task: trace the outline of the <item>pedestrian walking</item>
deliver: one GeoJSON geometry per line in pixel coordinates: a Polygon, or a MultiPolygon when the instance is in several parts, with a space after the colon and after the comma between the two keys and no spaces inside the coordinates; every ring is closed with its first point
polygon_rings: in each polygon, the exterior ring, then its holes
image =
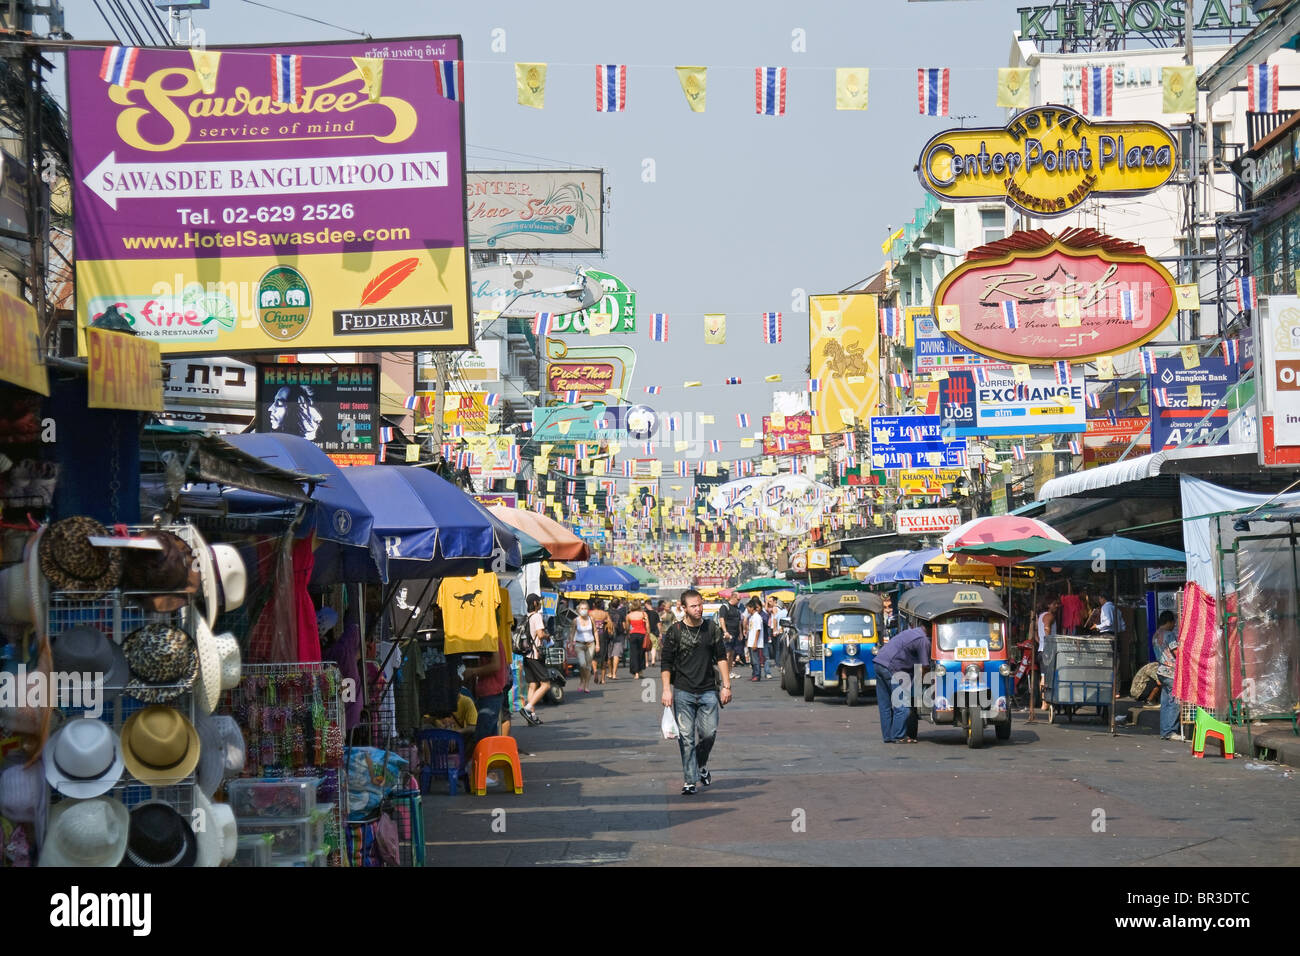
{"type": "Polygon", "coordinates": [[[589,692],[589,683],[599,643],[596,633],[595,623],[590,614],[590,608],[587,601],[580,601],[577,606],[577,615],[574,619],[574,640],[580,679],[579,689],[585,693],[589,692]]]}
{"type": "Polygon", "coordinates": [[[595,653],[593,665],[593,677],[594,683],[604,685],[607,666],[611,631],[609,614],[605,608],[603,599],[593,598],[590,604],[589,615],[593,622],[593,632],[595,640],[595,653]]]}
{"type": "Polygon", "coordinates": [[[1036,618],[1037,648],[1039,667],[1039,698],[1041,709],[1048,710],[1045,698],[1046,677],[1051,665],[1046,649],[1047,639],[1056,635],[1058,631],[1058,619],[1061,603],[1054,597],[1046,601],[1043,608],[1036,618]]]}
{"type": "Polygon", "coordinates": [[[609,680],[616,680],[618,667],[624,652],[626,639],[626,617],[627,611],[622,599],[617,598],[610,604],[609,615],[612,634],[609,640],[608,669],[607,676],[609,680]]]}
{"type": "Polygon", "coordinates": [[[643,608],[641,600],[634,600],[631,609],[626,618],[628,634],[629,671],[634,679],[640,679],[644,667],[649,640],[649,617],[643,608]]]}
{"type": "Polygon", "coordinates": [[[711,785],[711,776],[707,764],[716,741],[720,709],[731,700],[731,680],[729,668],[722,673],[720,691],[715,667],[726,661],[725,634],[714,621],[704,621],[702,595],[692,588],[682,594],[683,620],[670,626],[664,636],[662,651],[662,705],[672,709],[676,720],[684,780],[681,795],[694,795],[698,784],[711,785]]]}
{"type": "Polygon", "coordinates": [[[526,624],[529,641],[528,651],[524,656],[524,672],[528,690],[525,702],[521,712],[527,721],[534,726],[542,723],[535,713],[534,707],[550,689],[549,676],[543,660],[543,649],[548,636],[542,610],[542,601],[539,595],[533,594],[528,596],[526,604],[528,614],[526,624]]]}
{"type": "Polygon", "coordinates": [[[665,602],[661,599],[657,605],[652,601],[647,604],[648,629],[650,642],[647,658],[647,666],[652,668],[656,665],[661,632],[664,625],[665,602]]]}
{"type": "Polygon", "coordinates": [[[719,620],[725,632],[726,657],[729,679],[736,679],[735,669],[738,661],[743,660],[744,651],[743,612],[739,605],[739,595],[732,591],[719,611],[719,620]]]}
{"type": "Polygon", "coordinates": [[[902,743],[916,743],[915,728],[912,722],[912,703],[915,691],[921,689],[913,686],[916,666],[928,667],[930,663],[930,636],[924,627],[914,627],[902,631],[880,648],[875,657],[876,694],[880,715],[882,738],[885,744],[902,743]],[[896,686],[894,676],[899,674],[900,680],[896,686]]]}
{"type": "Polygon", "coordinates": [[[765,622],[763,616],[761,600],[756,596],[750,599],[747,606],[746,629],[746,646],[750,657],[752,670],[751,682],[761,681],[763,673],[764,639],[765,622]]]}

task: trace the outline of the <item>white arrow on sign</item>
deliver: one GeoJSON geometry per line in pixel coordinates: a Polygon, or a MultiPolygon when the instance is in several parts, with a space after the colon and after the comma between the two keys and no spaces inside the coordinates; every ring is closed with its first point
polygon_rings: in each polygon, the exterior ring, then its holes
{"type": "Polygon", "coordinates": [[[327,157],[257,161],[223,161],[200,163],[118,163],[113,150],[82,181],[114,210],[120,200],[137,199],[204,197],[212,199],[245,196],[372,191],[447,186],[447,152],[437,151],[362,157],[327,157]]]}

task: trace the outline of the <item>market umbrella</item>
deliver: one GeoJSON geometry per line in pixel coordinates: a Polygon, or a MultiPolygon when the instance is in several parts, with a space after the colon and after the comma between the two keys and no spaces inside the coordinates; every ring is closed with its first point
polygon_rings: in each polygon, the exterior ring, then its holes
{"type": "Polygon", "coordinates": [[[544,545],[550,552],[551,557],[560,560],[586,560],[591,556],[588,544],[563,525],[540,513],[497,505],[492,505],[487,510],[511,527],[525,531],[544,545]]]}
{"type": "Polygon", "coordinates": [[[865,583],[850,575],[844,575],[810,585],[808,591],[816,593],[829,591],[852,590],[858,590],[865,589],[865,583]]]}
{"type": "Polygon", "coordinates": [[[873,585],[885,583],[910,582],[918,583],[922,580],[924,565],[939,558],[942,553],[939,548],[904,553],[878,565],[866,578],[867,583],[873,585]]]}
{"type": "Polygon", "coordinates": [[[858,581],[867,581],[871,574],[884,563],[908,554],[907,550],[894,550],[871,558],[856,566],[850,573],[858,581]]]}
{"type": "Polygon", "coordinates": [[[1018,539],[958,545],[951,549],[961,562],[977,559],[981,562],[1001,567],[1007,567],[1022,563],[1027,559],[1070,547],[1069,543],[1054,539],[1041,537],[1030,537],[1018,539]]]}
{"type": "Polygon", "coordinates": [[[622,568],[638,580],[643,587],[652,584],[657,583],[657,579],[653,573],[646,569],[635,565],[630,565],[622,568]]]}
{"type": "Polygon", "coordinates": [[[499,539],[505,541],[507,536],[512,535],[518,542],[521,555],[521,561],[525,564],[544,561],[551,556],[549,550],[539,541],[525,531],[511,527],[490,514],[494,524],[499,525],[497,529],[499,539]]]}
{"type": "Polygon", "coordinates": [[[752,579],[737,586],[734,590],[743,592],[772,590],[777,589],[788,589],[795,586],[793,582],[772,577],[765,577],[752,579]]]}
{"type": "Polygon", "coordinates": [[[618,591],[634,593],[640,590],[640,582],[631,574],[622,568],[614,566],[597,565],[584,567],[578,570],[568,589],[593,592],[607,592],[618,591]]]}
{"type": "Polygon", "coordinates": [[[973,519],[945,534],[940,543],[945,553],[953,553],[957,547],[1038,538],[1055,540],[1069,544],[1069,540],[1045,523],[1036,519],[1013,515],[997,515],[973,519]]]}

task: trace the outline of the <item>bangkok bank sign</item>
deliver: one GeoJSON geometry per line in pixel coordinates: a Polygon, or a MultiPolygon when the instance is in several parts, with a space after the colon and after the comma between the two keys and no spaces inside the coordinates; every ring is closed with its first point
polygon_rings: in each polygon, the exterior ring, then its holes
{"type": "Polygon", "coordinates": [[[1086,229],[1070,229],[1055,237],[1043,230],[1018,233],[970,251],[965,261],[942,280],[934,296],[939,329],[971,350],[1012,363],[1042,364],[1059,360],[1080,363],[1137,348],[1156,336],[1176,313],[1172,275],[1137,245],[1086,229]]]}

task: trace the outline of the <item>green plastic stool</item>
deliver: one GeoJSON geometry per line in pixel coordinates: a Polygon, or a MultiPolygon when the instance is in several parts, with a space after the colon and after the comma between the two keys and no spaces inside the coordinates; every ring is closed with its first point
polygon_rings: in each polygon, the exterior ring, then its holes
{"type": "Polygon", "coordinates": [[[1235,757],[1233,732],[1228,724],[1218,720],[1201,707],[1197,707],[1193,743],[1193,755],[1197,758],[1203,758],[1207,738],[1212,739],[1217,738],[1222,746],[1224,759],[1231,759],[1235,757]]]}

